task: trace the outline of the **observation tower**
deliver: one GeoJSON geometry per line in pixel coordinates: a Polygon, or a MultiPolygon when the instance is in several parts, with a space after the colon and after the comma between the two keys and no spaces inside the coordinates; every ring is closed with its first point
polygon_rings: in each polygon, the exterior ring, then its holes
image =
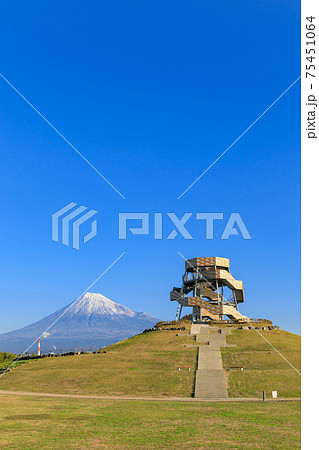
{"type": "Polygon", "coordinates": [[[238,311],[238,304],[244,303],[244,297],[243,282],[235,279],[229,271],[229,259],[220,257],[197,257],[185,261],[185,273],[182,278],[183,283],[181,288],[174,287],[170,294],[170,301],[178,301],[176,320],[181,317],[182,307],[193,307],[192,320],[194,322],[212,320],[219,321],[223,321],[223,315],[234,321],[247,322],[249,319],[238,311]],[[191,292],[191,296],[187,295],[191,292]]]}

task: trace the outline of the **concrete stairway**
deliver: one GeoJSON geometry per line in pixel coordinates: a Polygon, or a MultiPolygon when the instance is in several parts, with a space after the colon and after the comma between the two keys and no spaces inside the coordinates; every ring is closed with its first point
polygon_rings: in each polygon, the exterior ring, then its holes
{"type": "Polygon", "coordinates": [[[222,361],[220,347],[233,346],[226,344],[225,334],[230,334],[230,329],[224,328],[219,329],[219,334],[209,334],[209,329],[207,325],[192,325],[191,334],[195,334],[199,349],[198,360],[198,364],[195,381],[195,398],[227,398],[228,396],[225,375],[222,365],[222,361]]]}

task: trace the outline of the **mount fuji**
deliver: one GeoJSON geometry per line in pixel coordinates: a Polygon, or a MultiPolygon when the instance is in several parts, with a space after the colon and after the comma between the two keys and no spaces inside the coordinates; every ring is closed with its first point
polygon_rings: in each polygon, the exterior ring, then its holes
{"type": "MultiPolygon", "coordinates": [[[[8,351],[16,353],[21,353],[42,334],[41,343],[41,351],[66,351],[72,349],[96,349],[132,336],[141,332],[146,328],[150,328],[159,320],[143,312],[136,312],[107,298],[101,294],[87,293],[76,301],[35,323],[20,329],[0,335],[0,351],[8,351]],[[52,323],[55,324],[49,328],[52,323]]],[[[28,352],[36,351],[36,343],[28,352]]]]}

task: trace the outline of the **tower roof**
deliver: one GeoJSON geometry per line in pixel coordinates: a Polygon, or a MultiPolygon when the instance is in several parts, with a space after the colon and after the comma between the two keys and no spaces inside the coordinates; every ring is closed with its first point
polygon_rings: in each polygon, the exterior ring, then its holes
{"type": "Polygon", "coordinates": [[[199,267],[214,267],[214,266],[222,268],[229,269],[229,260],[228,258],[218,257],[196,257],[198,258],[193,258],[185,261],[185,267],[186,271],[190,272],[194,271],[199,267]]]}

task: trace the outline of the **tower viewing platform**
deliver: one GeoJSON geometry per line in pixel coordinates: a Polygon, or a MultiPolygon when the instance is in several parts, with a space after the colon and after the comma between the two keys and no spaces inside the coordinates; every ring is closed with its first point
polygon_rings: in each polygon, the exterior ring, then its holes
{"type": "Polygon", "coordinates": [[[243,286],[243,282],[234,278],[229,270],[229,259],[220,257],[197,257],[185,261],[185,272],[182,278],[182,288],[174,287],[170,294],[170,300],[178,302],[176,318],[180,317],[183,307],[193,307],[192,318],[192,322],[213,320],[216,321],[222,321],[225,316],[234,321],[244,322],[250,320],[238,311],[238,304],[243,303],[245,299],[243,286]]]}

